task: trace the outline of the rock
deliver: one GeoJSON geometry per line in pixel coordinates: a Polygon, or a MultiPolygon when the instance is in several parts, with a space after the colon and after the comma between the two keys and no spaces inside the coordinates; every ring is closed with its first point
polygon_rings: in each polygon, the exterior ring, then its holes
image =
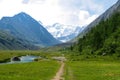
{"type": "Polygon", "coordinates": [[[15,57],[11,58],[11,61],[20,61],[22,60],[18,57],[15,57]]]}
{"type": "Polygon", "coordinates": [[[107,53],[102,53],[102,56],[105,56],[106,54],[107,53]]]}

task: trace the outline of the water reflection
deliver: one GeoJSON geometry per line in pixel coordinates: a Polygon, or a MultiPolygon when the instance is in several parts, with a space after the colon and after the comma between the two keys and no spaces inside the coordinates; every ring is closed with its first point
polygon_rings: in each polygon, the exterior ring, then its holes
{"type": "Polygon", "coordinates": [[[12,58],[11,61],[6,64],[16,63],[20,63],[31,62],[38,58],[42,58],[38,56],[29,55],[24,56],[18,57],[20,60],[21,61],[14,61],[12,58]]]}
{"type": "Polygon", "coordinates": [[[41,57],[35,56],[28,55],[26,56],[21,56],[20,58],[20,62],[31,62],[35,60],[33,59],[39,58],[41,57]]]}

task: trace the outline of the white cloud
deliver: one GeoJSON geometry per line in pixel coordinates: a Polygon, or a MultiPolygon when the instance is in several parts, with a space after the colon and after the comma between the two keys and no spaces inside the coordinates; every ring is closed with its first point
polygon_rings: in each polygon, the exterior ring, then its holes
{"type": "Polygon", "coordinates": [[[13,15],[18,13],[22,11],[27,13],[37,20],[39,21],[39,20],[45,25],[51,25],[57,22],[62,24],[69,25],[78,25],[83,26],[88,24],[93,20],[101,13],[105,10],[104,9],[102,5],[100,5],[93,0],[0,0],[0,17],[7,16],[13,16],[13,15]]]}
{"type": "Polygon", "coordinates": [[[3,0],[0,0],[1,3],[3,0]]]}
{"type": "Polygon", "coordinates": [[[59,4],[62,6],[64,10],[70,10],[71,12],[71,10],[75,11],[82,10],[86,10],[91,12],[95,12],[93,11],[97,12],[101,12],[103,9],[103,5],[99,5],[101,4],[95,2],[95,0],[59,0],[59,4]]]}
{"type": "Polygon", "coordinates": [[[22,3],[25,4],[42,4],[46,2],[46,0],[23,0],[22,3]]]}
{"type": "Polygon", "coordinates": [[[87,24],[85,25],[87,25],[96,19],[99,15],[93,15],[89,17],[86,21],[87,24]]]}
{"type": "Polygon", "coordinates": [[[90,15],[90,13],[88,11],[80,10],[79,15],[79,23],[81,26],[85,26],[92,22],[92,21],[98,17],[98,15],[90,15]]]}
{"type": "Polygon", "coordinates": [[[21,8],[21,4],[20,6],[19,2],[20,4],[20,0],[2,0],[4,1],[0,2],[0,17],[7,16],[12,16],[16,13],[20,12],[21,8]],[[12,1],[12,2],[11,3],[11,1],[12,1]]]}
{"type": "Polygon", "coordinates": [[[88,11],[86,11],[80,10],[79,15],[79,19],[82,20],[87,19],[90,15],[88,11]]]}
{"type": "Polygon", "coordinates": [[[22,3],[24,4],[28,4],[29,2],[29,0],[23,0],[22,3]]]}

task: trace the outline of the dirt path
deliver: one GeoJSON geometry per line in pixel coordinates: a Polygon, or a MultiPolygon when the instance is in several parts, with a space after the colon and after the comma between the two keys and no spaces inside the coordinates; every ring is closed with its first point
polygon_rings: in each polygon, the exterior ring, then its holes
{"type": "Polygon", "coordinates": [[[61,66],[56,74],[52,80],[64,80],[64,78],[62,76],[64,72],[64,68],[65,64],[62,60],[60,63],[61,63],[61,66]]]}

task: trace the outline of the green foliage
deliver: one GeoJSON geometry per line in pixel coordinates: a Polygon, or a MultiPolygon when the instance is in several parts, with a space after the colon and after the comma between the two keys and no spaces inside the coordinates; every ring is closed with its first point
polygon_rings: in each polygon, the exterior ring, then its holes
{"type": "Polygon", "coordinates": [[[108,55],[116,54],[117,52],[117,55],[120,48],[120,13],[116,13],[113,15],[108,19],[104,21],[104,20],[102,21],[97,25],[90,30],[92,31],[89,31],[86,35],[79,39],[78,44],[74,45],[74,52],[75,50],[79,51],[80,54],[98,54],[102,55],[104,53],[108,55]]]}

